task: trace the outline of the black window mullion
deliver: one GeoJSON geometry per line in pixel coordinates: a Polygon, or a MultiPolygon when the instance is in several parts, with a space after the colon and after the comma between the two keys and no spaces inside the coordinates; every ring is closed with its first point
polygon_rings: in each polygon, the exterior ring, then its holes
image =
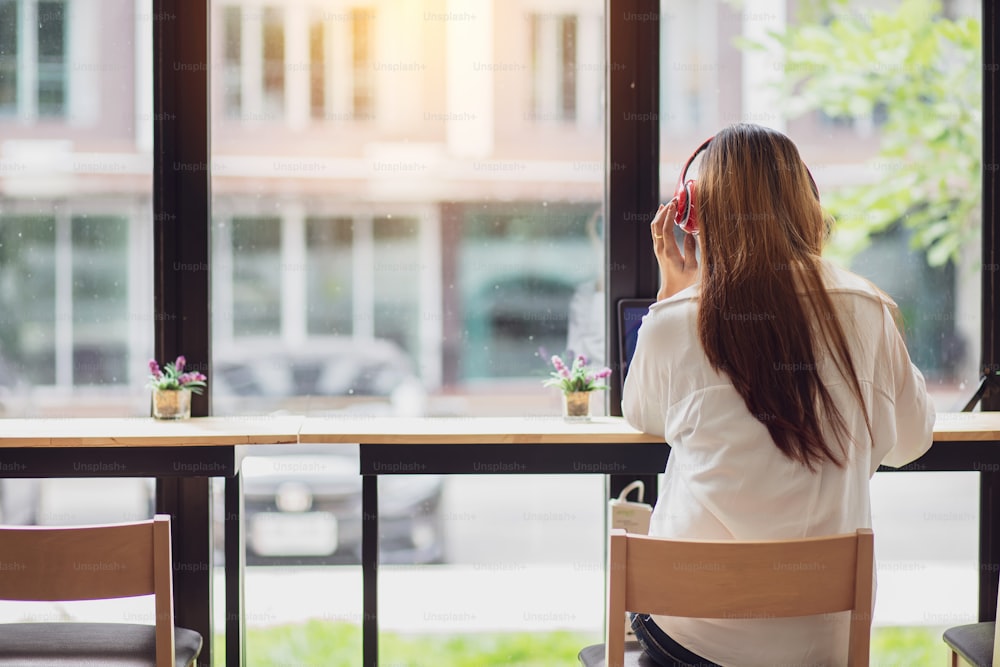
{"type": "MultiPolygon", "coordinates": [[[[619,333],[615,306],[621,298],[653,296],[656,292],[658,279],[648,225],[659,201],[659,104],[660,0],[606,0],[606,61],[605,231],[606,254],[606,358],[614,373],[609,380],[608,415],[621,415],[621,369],[617,366],[619,333]]],[[[610,475],[606,487],[608,497],[616,497],[631,481],[642,480],[645,486],[644,501],[655,504],[657,496],[657,475],[610,475]]]]}
{"type": "MultiPolygon", "coordinates": [[[[210,239],[209,30],[209,4],[204,0],[153,0],[153,112],[154,354],[162,364],[184,353],[190,369],[208,373],[210,367],[209,264],[210,239]]],[[[198,665],[213,665],[211,504],[208,478],[157,479],[156,511],[171,514],[176,519],[172,533],[174,562],[175,620],[178,625],[199,631],[204,641],[198,665]]],[[[205,416],[210,413],[211,374],[208,392],[192,400],[192,415],[205,416]]]]}
{"type": "MultiPolygon", "coordinates": [[[[983,261],[982,282],[982,368],[984,377],[996,376],[1000,371],[1000,332],[996,320],[1000,298],[998,283],[1000,260],[1000,236],[997,229],[997,222],[1000,215],[1000,135],[997,125],[997,115],[1000,111],[1000,45],[997,40],[1000,29],[1000,4],[987,0],[983,0],[982,8],[983,64],[983,94],[982,163],[983,167],[982,254],[983,261]]],[[[1000,410],[1000,391],[987,391],[983,397],[982,410],[1000,410]]]]}
{"type": "Polygon", "coordinates": [[[610,415],[621,415],[620,370],[614,362],[618,359],[616,303],[623,298],[654,296],[657,288],[657,271],[652,250],[648,224],[657,207],[659,196],[659,0],[607,0],[606,12],[608,42],[606,53],[606,150],[605,154],[606,272],[607,357],[613,369],[608,395],[610,415]]]}

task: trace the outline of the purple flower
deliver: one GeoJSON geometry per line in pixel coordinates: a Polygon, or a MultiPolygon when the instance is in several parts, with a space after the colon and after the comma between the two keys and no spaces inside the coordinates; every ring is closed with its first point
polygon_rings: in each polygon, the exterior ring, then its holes
{"type": "Polygon", "coordinates": [[[179,384],[184,385],[193,382],[204,382],[208,378],[200,372],[188,372],[179,376],[178,380],[179,384]]]}
{"type": "Polygon", "coordinates": [[[175,367],[178,374],[182,373],[186,364],[186,358],[182,355],[177,357],[175,363],[175,367]]]}
{"type": "Polygon", "coordinates": [[[561,377],[565,378],[569,378],[571,375],[571,371],[566,366],[562,360],[559,356],[556,355],[552,357],[552,362],[557,372],[561,377]]]}
{"type": "Polygon", "coordinates": [[[153,377],[158,378],[162,376],[162,372],[158,364],[154,359],[149,359],[149,368],[150,372],[153,377]]]}
{"type": "Polygon", "coordinates": [[[611,375],[612,371],[611,369],[606,367],[606,368],[602,369],[596,373],[595,378],[599,380],[607,378],[611,375]]]}

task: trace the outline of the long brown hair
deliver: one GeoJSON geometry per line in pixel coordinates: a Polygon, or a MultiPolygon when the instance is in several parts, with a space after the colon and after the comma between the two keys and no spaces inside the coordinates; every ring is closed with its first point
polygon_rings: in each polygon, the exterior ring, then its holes
{"type": "Polygon", "coordinates": [[[830,229],[811,176],[792,141],[780,132],[749,123],[726,127],[714,137],[703,154],[696,185],[702,256],[702,271],[698,326],[700,340],[713,368],[729,377],[749,410],[767,429],[779,451],[813,470],[825,460],[843,467],[852,438],[843,416],[820,377],[818,364],[825,349],[857,401],[871,436],[871,423],[844,332],[822,280],[820,255],[830,229]],[[832,444],[823,437],[823,424],[829,424],[836,441],[832,444]]]}

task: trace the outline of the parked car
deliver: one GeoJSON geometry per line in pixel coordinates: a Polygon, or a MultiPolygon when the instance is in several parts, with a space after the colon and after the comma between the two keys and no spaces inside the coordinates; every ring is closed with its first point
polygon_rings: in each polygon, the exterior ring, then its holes
{"type": "MultiPolygon", "coordinates": [[[[408,357],[397,345],[385,340],[339,339],[297,350],[272,347],[245,348],[216,357],[209,382],[213,384],[213,399],[216,414],[292,413],[313,415],[358,414],[377,416],[417,416],[424,412],[425,393],[408,357]]],[[[338,444],[252,446],[242,463],[245,510],[246,557],[249,564],[330,563],[359,563],[361,554],[361,484],[357,446],[338,444]]],[[[444,531],[440,508],[445,478],[437,475],[380,476],[380,558],[383,563],[435,563],[445,561],[444,531]]]]}
{"type": "MultiPolygon", "coordinates": [[[[357,445],[310,445],[293,446],[265,446],[253,448],[254,454],[243,459],[245,513],[246,555],[248,564],[359,563],[361,556],[361,483],[357,445]]],[[[444,561],[444,534],[441,510],[443,478],[434,474],[379,477],[379,510],[380,560],[384,563],[435,563],[444,561]]]]}

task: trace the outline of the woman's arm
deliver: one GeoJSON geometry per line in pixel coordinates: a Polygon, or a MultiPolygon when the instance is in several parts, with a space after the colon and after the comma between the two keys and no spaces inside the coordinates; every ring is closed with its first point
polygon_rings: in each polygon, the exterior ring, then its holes
{"type": "Polygon", "coordinates": [[[895,388],[895,407],[896,443],[883,460],[883,464],[893,467],[900,467],[920,457],[930,448],[933,440],[933,429],[935,421],[935,409],[927,392],[924,378],[920,370],[912,363],[904,342],[890,314],[886,313],[887,354],[891,362],[895,388]]]}

